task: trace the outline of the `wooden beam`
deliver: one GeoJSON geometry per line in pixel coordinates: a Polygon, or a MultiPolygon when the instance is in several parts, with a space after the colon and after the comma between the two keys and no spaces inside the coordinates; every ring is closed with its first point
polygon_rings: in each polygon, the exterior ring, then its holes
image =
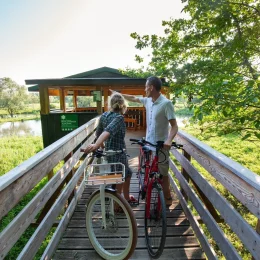
{"type": "Polygon", "coordinates": [[[60,111],[61,109],[64,113],[65,111],[65,102],[64,89],[62,88],[61,87],[59,91],[60,93],[60,111]]]}
{"type": "Polygon", "coordinates": [[[108,98],[109,92],[108,88],[103,88],[104,96],[104,111],[108,111],[108,105],[109,107],[108,102],[108,98]]]}
{"type": "Polygon", "coordinates": [[[49,114],[50,109],[49,108],[49,98],[48,87],[46,87],[40,86],[39,89],[40,98],[41,114],[44,115],[49,114]]]}
{"type": "Polygon", "coordinates": [[[98,101],[96,102],[97,106],[97,112],[98,114],[102,114],[103,113],[102,104],[102,87],[100,86],[96,86],[96,91],[100,91],[101,93],[101,101],[98,101]]]}
{"type": "Polygon", "coordinates": [[[171,159],[168,161],[170,162],[170,166],[175,175],[179,182],[181,187],[182,187],[200,216],[207,227],[210,233],[216,242],[224,256],[228,259],[236,260],[241,260],[241,258],[236,250],[229,240],[226,237],[224,233],[220,227],[217,224],[214,219],[193,190],[189,185],[185,178],[183,176],[179,171],[171,159]]]}
{"type": "Polygon", "coordinates": [[[74,90],[73,99],[73,103],[75,110],[76,112],[77,110],[77,102],[78,90],[74,90]]]}

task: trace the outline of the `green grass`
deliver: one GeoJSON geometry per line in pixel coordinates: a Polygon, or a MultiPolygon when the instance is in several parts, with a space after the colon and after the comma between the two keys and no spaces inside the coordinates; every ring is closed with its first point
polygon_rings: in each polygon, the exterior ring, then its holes
{"type": "Polygon", "coordinates": [[[34,136],[32,137],[6,137],[0,138],[0,176],[4,174],[23,162],[37,153],[43,148],[42,137],[34,136]]]}

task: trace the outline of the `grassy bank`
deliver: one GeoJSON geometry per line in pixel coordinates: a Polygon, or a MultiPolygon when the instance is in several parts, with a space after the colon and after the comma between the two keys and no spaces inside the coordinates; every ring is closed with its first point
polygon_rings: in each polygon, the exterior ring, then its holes
{"type": "Polygon", "coordinates": [[[6,110],[0,109],[0,123],[9,122],[25,121],[28,120],[40,119],[40,104],[30,104],[24,109],[20,111],[18,112],[20,113],[15,114],[14,117],[11,117],[6,110]]]}
{"type": "Polygon", "coordinates": [[[38,115],[32,114],[30,115],[26,115],[28,116],[22,115],[21,115],[11,118],[12,117],[0,118],[0,123],[11,122],[27,121],[28,120],[39,120],[40,118],[40,114],[38,115]]]}

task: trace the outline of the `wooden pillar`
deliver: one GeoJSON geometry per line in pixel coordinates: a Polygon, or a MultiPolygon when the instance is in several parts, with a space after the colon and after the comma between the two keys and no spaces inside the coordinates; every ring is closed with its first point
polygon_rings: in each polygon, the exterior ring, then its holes
{"type": "MultiPolygon", "coordinates": [[[[260,219],[258,219],[256,227],[256,231],[259,235],[260,237],[260,219]]],[[[252,260],[256,260],[256,259],[252,257],[252,260]]]]}
{"type": "Polygon", "coordinates": [[[49,98],[48,87],[43,86],[39,86],[40,102],[41,111],[40,111],[42,115],[50,114],[49,113],[50,111],[49,106],[50,108],[49,103],[49,98]]]}
{"type": "Polygon", "coordinates": [[[104,93],[104,111],[108,111],[108,96],[109,92],[108,88],[105,88],[103,89],[104,93]]]}
{"type": "Polygon", "coordinates": [[[102,108],[102,90],[101,86],[96,86],[96,90],[99,91],[100,91],[101,95],[101,101],[98,101],[96,102],[97,106],[97,112],[98,114],[102,114],[103,113],[102,108]]]}
{"type": "MultiPolygon", "coordinates": [[[[40,102],[40,111],[41,115],[48,115],[50,112],[50,105],[49,98],[48,87],[43,86],[39,86],[40,102]]],[[[48,174],[48,180],[50,180],[53,176],[53,170],[51,170],[48,174]]]]}
{"type": "Polygon", "coordinates": [[[77,100],[78,90],[74,90],[73,93],[73,101],[74,111],[77,112],[77,100]]]}
{"type": "Polygon", "coordinates": [[[64,89],[62,88],[61,87],[59,91],[60,93],[60,111],[61,109],[64,113],[66,111],[65,96],[64,89]]]}

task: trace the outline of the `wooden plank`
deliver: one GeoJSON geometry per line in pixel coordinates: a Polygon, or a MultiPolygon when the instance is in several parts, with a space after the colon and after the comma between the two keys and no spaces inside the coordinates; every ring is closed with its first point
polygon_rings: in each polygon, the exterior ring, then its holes
{"type": "MultiPolygon", "coordinates": [[[[58,249],[61,250],[61,249],[74,250],[76,249],[81,250],[91,249],[93,248],[88,238],[76,238],[70,239],[64,238],[60,241],[58,249]]],[[[198,242],[195,236],[184,236],[180,237],[167,237],[165,245],[165,248],[182,248],[186,246],[190,247],[199,246],[198,242]]],[[[145,237],[138,237],[138,242],[136,248],[137,249],[147,249],[147,246],[145,241],[145,237]]],[[[116,242],[118,241],[118,237],[114,237],[116,238],[112,238],[106,239],[108,238],[99,239],[105,243],[115,244],[120,245],[116,242]]]]}
{"type": "MultiPolygon", "coordinates": [[[[87,197],[85,200],[84,198],[84,202],[81,200],[83,199],[81,199],[76,207],[75,211],[85,211],[85,206],[87,201],[87,197]]],[[[181,203],[174,202],[173,203],[169,208],[170,211],[173,212],[175,211],[173,210],[181,210],[182,212],[182,208],[180,204],[181,203]]],[[[145,205],[143,201],[139,206],[132,207],[133,212],[134,211],[139,210],[137,211],[141,210],[144,211],[145,207],[145,205]]],[[[84,196],[83,194],[82,197],[84,196]]]]}
{"type": "Polygon", "coordinates": [[[184,196],[180,190],[178,188],[175,182],[171,176],[170,177],[170,181],[173,188],[175,192],[179,199],[183,209],[198,239],[199,240],[202,247],[208,258],[209,259],[218,259],[216,254],[214,250],[208,241],[206,236],[204,234],[203,230],[201,229],[199,224],[195,217],[193,215],[187,204],[186,200],[184,196]]]}
{"type": "Polygon", "coordinates": [[[26,245],[23,249],[21,253],[19,254],[18,259],[25,259],[23,260],[31,259],[34,257],[38,250],[42,242],[45,238],[49,231],[52,226],[52,224],[56,219],[59,214],[61,209],[64,205],[83,173],[85,168],[87,164],[88,158],[85,158],[85,159],[82,164],[78,169],[68,184],[64,189],[61,194],[56,201],[39,226],[29,240],[26,245]]]}
{"type": "MultiPolygon", "coordinates": [[[[164,249],[163,254],[160,256],[160,260],[179,259],[184,259],[197,260],[202,259],[200,260],[206,259],[201,249],[197,247],[191,247],[187,248],[178,248],[164,249]]],[[[73,260],[77,259],[84,260],[101,260],[102,258],[98,255],[94,249],[90,250],[57,250],[53,258],[55,260],[73,260]]],[[[130,260],[151,260],[151,258],[148,253],[147,249],[136,249],[132,256],[131,255],[130,260]]]]}
{"type": "MultiPolygon", "coordinates": [[[[167,227],[174,226],[185,226],[190,225],[189,220],[188,222],[187,218],[180,217],[178,218],[171,218],[167,219],[167,227]]],[[[71,219],[68,226],[70,228],[86,228],[86,226],[85,219],[71,219]]],[[[143,227],[144,227],[144,218],[140,219],[136,219],[137,223],[138,226],[143,227]]],[[[120,224],[125,224],[125,226],[127,226],[127,222],[121,219],[120,224]]]]}
{"type": "Polygon", "coordinates": [[[176,158],[181,164],[185,169],[188,174],[204,193],[206,196],[216,208],[220,213],[221,215],[231,228],[238,236],[246,247],[250,252],[256,259],[260,258],[260,236],[256,232],[243,218],[233,207],[233,206],[228,203],[226,199],[217,192],[215,188],[212,187],[204,177],[200,174],[198,172],[183,155],[181,155],[178,151],[174,150],[172,152],[176,158]]]}
{"type": "MultiPolygon", "coordinates": [[[[184,214],[183,210],[173,210],[171,211],[167,210],[166,213],[167,218],[176,218],[178,217],[185,218],[185,214],[184,214]]],[[[73,215],[73,220],[80,219],[85,219],[85,210],[83,211],[75,211],[73,215]]],[[[144,218],[145,212],[144,214],[144,210],[135,210],[134,212],[136,220],[138,218],[144,218]]],[[[133,207],[132,209],[134,209],[133,207]]]]}
{"type": "MultiPolygon", "coordinates": [[[[187,225],[188,226],[177,226],[167,227],[167,236],[189,236],[194,235],[194,233],[191,227],[187,225]]],[[[87,238],[88,236],[87,232],[85,228],[67,228],[65,232],[63,237],[66,238],[87,238]]],[[[139,227],[141,228],[138,228],[138,237],[145,236],[145,231],[143,227],[139,227]]],[[[125,230],[127,229],[122,228],[120,228],[120,234],[122,234],[127,231],[125,230]]]]}
{"type": "Polygon", "coordinates": [[[0,219],[4,216],[19,202],[22,197],[26,194],[48,173],[74,148],[82,142],[96,127],[98,118],[95,118],[86,124],[77,129],[54,143],[41,151],[34,156],[29,159],[12,170],[4,175],[0,177],[0,219]]]}
{"type": "MultiPolygon", "coordinates": [[[[0,234],[0,248],[1,256],[5,256],[27,228],[52,195],[60,185],[65,179],[75,164],[78,161],[82,154],[79,149],[65,164],[54,176],[42,189],[22,210],[12,221],[0,234]]],[[[84,146],[86,146],[94,140],[94,136],[87,140],[84,146]]]]}
{"type": "Polygon", "coordinates": [[[176,167],[172,161],[171,159],[170,162],[170,166],[178,180],[181,186],[185,191],[195,208],[206,225],[212,236],[215,240],[223,254],[227,259],[241,259],[241,258],[233,246],[227,239],[225,235],[221,229],[217,224],[214,219],[202,203],[198,197],[195,193],[190,187],[185,179],[176,167]]]}
{"type": "Polygon", "coordinates": [[[186,151],[197,161],[222,184],[244,205],[258,218],[260,215],[260,176],[252,172],[238,163],[234,161],[191,136],[182,131],[181,130],[175,138],[175,141],[183,144],[186,151]]]}
{"type": "Polygon", "coordinates": [[[53,235],[51,240],[45,250],[42,256],[41,255],[41,260],[46,260],[51,259],[52,256],[59,243],[66,228],[68,224],[75,209],[77,201],[81,196],[85,186],[84,181],[82,181],[80,186],[66,211],[63,216],[58,226],[53,235]]]}

